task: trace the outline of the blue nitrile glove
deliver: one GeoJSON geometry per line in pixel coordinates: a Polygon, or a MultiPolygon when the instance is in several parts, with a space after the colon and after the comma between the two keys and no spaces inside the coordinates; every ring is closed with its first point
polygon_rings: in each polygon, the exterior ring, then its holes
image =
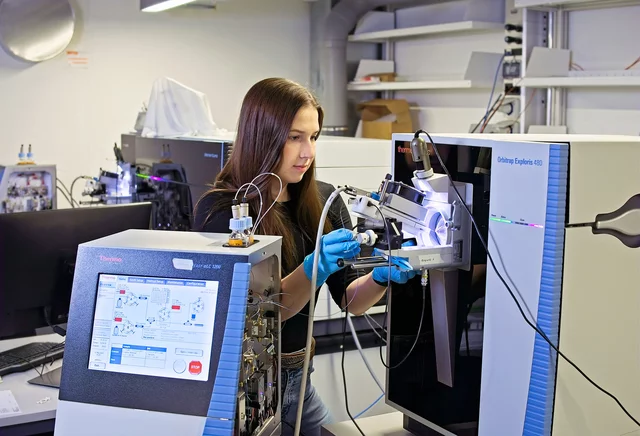
{"type": "Polygon", "coordinates": [[[400,284],[404,284],[417,275],[417,271],[413,270],[407,271],[403,271],[399,269],[395,266],[391,266],[391,268],[387,267],[380,267],[374,268],[372,275],[373,280],[378,284],[382,286],[387,286],[389,279],[389,271],[391,271],[391,281],[400,284]]]}
{"type": "MultiPolygon", "coordinates": [[[[378,284],[382,286],[387,286],[389,279],[389,271],[391,271],[391,281],[400,284],[405,284],[409,280],[413,278],[418,273],[414,270],[407,270],[410,268],[410,264],[403,258],[396,258],[392,256],[391,260],[392,266],[390,267],[382,267],[374,268],[372,275],[373,280],[378,284]]],[[[402,244],[403,247],[414,246],[417,244],[412,240],[408,240],[402,244]]]]}
{"type": "MultiPolygon", "coordinates": [[[[338,259],[349,259],[355,257],[360,251],[360,245],[354,238],[353,232],[347,229],[339,229],[322,236],[320,246],[318,265],[317,281],[316,286],[319,287],[324,284],[329,276],[342,268],[338,266],[338,259]]],[[[312,276],[314,252],[305,257],[303,264],[304,271],[308,279],[311,280],[312,276]]]]}

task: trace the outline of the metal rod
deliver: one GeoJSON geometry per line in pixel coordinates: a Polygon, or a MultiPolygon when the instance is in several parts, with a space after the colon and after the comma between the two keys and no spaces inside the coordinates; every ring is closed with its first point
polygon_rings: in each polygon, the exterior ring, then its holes
{"type": "Polygon", "coordinates": [[[338,259],[338,266],[343,267],[349,266],[354,269],[359,269],[381,267],[388,266],[390,261],[382,256],[374,256],[372,257],[366,257],[355,259],[338,259]]]}
{"type": "MultiPolygon", "coordinates": [[[[548,15],[547,28],[547,47],[551,49],[555,47],[555,21],[556,15],[555,11],[549,11],[548,15]]],[[[551,88],[547,88],[546,97],[546,125],[550,126],[554,124],[554,112],[553,108],[554,104],[554,90],[551,88]]]]}

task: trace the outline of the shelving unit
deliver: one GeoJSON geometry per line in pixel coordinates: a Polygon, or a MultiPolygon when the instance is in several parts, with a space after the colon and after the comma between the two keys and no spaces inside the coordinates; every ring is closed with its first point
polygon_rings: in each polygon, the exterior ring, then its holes
{"type": "MultiPolygon", "coordinates": [[[[496,67],[502,56],[500,53],[482,52],[472,52],[469,57],[464,73],[457,78],[445,77],[436,77],[420,80],[402,80],[402,76],[399,81],[374,83],[369,82],[361,83],[351,83],[347,86],[348,91],[367,92],[419,91],[438,90],[488,89],[492,88],[495,75],[496,67]]],[[[497,84],[501,84],[501,79],[497,84]]]]}
{"type": "Polygon", "coordinates": [[[515,0],[515,7],[520,8],[541,9],[545,9],[557,7],[561,7],[569,9],[581,8],[605,8],[610,5],[624,5],[635,4],[635,2],[631,0],[623,1],[625,0],[515,0]]]}
{"type": "Polygon", "coordinates": [[[463,21],[459,22],[396,29],[363,33],[349,36],[349,42],[376,42],[380,43],[395,40],[423,37],[427,37],[431,35],[438,35],[460,33],[471,33],[476,32],[499,31],[505,27],[502,23],[475,21],[463,21]]]}
{"type": "Polygon", "coordinates": [[[562,129],[576,133],[581,132],[615,131],[619,134],[637,134],[633,99],[640,91],[640,68],[621,70],[638,55],[631,42],[637,39],[638,31],[634,28],[640,2],[636,0],[514,0],[515,7],[521,9],[527,18],[524,22],[525,41],[533,41],[543,30],[546,34],[544,39],[526,47],[526,60],[518,82],[524,91],[522,95],[529,99],[537,88],[537,97],[524,116],[535,118],[527,125],[549,129],[562,129]],[[549,26],[539,27],[545,16],[549,26]]]}
{"type": "Polygon", "coordinates": [[[523,78],[519,85],[523,87],[534,88],[583,88],[590,87],[594,88],[617,87],[640,87],[640,76],[587,76],[585,77],[559,77],[537,78],[523,78]]]}
{"type": "MultiPolygon", "coordinates": [[[[423,4],[395,8],[391,6],[384,11],[375,11],[361,20],[355,30],[348,38],[349,44],[361,44],[353,48],[354,52],[370,48],[362,43],[380,44],[375,48],[377,53],[361,58],[361,62],[377,60],[391,65],[371,65],[359,64],[354,81],[347,85],[347,90],[352,93],[350,99],[357,104],[363,99],[406,99],[416,111],[413,123],[418,125],[431,122],[425,117],[430,108],[447,107],[442,101],[449,96],[453,99],[461,99],[459,105],[485,108],[487,103],[481,100],[484,93],[488,96],[495,83],[495,97],[503,90],[504,83],[498,69],[502,61],[505,36],[512,34],[505,27],[505,19],[508,11],[513,9],[513,0],[508,3],[504,0],[453,0],[445,2],[430,2],[425,0],[423,4]],[[358,82],[357,78],[392,72],[396,74],[395,82],[358,82]],[[465,101],[466,92],[471,96],[465,101]]],[[[477,124],[475,114],[469,123],[477,124]]],[[[460,128],[467,130],[466,123],[460,123],[460,128]]],[[[498,112],[496,119],[502,118],[502,112],[498,112]]]]}
{"type": "Polygon", "coordinates": [[[365,83],[360,84],[353,83],[348,85],[348,91],[355,91],[370,92],[375,91],[409,91],[447,89],[451,90],[456,89],[490,89],[492,86],[492,82],[488,82],[471,80],[459,79],[461,80],[437,80],[397,82],[365,83]]]}

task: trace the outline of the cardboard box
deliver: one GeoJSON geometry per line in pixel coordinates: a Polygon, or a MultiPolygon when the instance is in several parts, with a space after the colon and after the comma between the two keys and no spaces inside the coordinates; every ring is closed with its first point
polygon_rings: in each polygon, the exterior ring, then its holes
{"type": "Polygon", "coordinates": [[[392,72],[390,73],[383,73],[371,74],[370,77],[377,77],[380,81],[381,82],[394,82],[396,78],[396,73],[392,72]]]}
{"type": "Polygon", "coordinates": [[[413,133],[413,128],[409,105],[406,100],[395,100],[375,99],[358,105],[358,109],[361,113],[362,137],[366,138],[381,139],[391,139],[393,133],[413,133]]]}

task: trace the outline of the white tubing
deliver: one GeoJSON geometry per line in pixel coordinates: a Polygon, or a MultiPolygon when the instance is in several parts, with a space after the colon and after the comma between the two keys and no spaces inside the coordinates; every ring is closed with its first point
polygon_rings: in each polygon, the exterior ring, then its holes
{"type": "Polygon", "coordinates": [[[316,242],[313,260],[310,297],[309,304],[308,328],[303,369],[299,397],[295,427],[294,432],[294,436],[300,436],[301,425],[306,386],[310,361],[311,347],[313,339],[313,326],[317,278],[319,259],[319,254],[321,247],[321,239],[323,235],[324,224],[326,220],[331,205],[339,195],[347,189],[346,187],[340,187],[333,192],[329,197],[323,209],[320,220],[316,238],[316,242]]]}
{"type": "Polygon", "coordinates": [[[384,395],[385,390],[381,383],[375,374],[372,368],[369,363],[369,362],[364,353],[356,333],[351,319],[348,311],[346,311],[345,315],[347,318],[347,322],[349,326],[353,339],[362,359],[364,363],[371,375],[377,385],[384,395]]]}

